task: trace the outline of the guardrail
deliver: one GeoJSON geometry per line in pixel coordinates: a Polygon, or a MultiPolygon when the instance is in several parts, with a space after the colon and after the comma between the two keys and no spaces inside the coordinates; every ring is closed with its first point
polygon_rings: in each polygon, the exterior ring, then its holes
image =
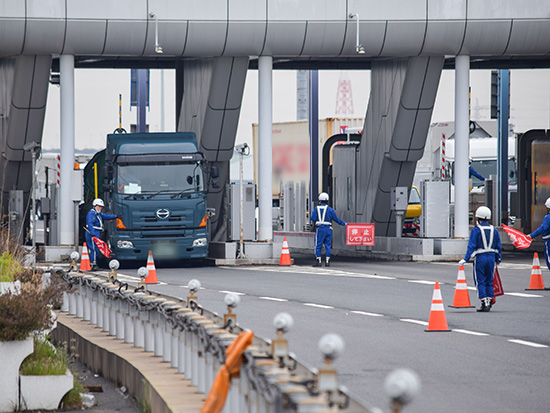
{"type": "MultiPolygon", "coordinates": [[[[190,281],[189,286],[191,293],[186,302],[167,296],[146,291],[146,286],[136,287],[118,281],[113,270],[109,279],[80,273],[63,271],[62,277],[72,288],[66,293],[61,310],[89,322],[110,335],[160,357],[167,362],[195,386],[200,393],[208,394],[218,371],[226,359],[226,349],[243,330],[236,322],[231,310],[238,304],[239,297],[228,295],[225,301],[228,306],[228,314],[223,318],[199,305],[194,294],[201,286],[197,280],[190,281]]],[[[369,412],[368,408],[352,398],[344,387],[338,384],[337,372],[330,367],[330,362],[339,355],[343,345],[335,335],[325,336],[319,344],[325,356],[326,366],[318,371],[307,367],[288,351],[288,345],[282,336],[292,325],[292,318],[287,314],[283,313],[276,316],[274,322],[279,337],[270,343],[256,336],[252,345],[244,352],[240,376],[232,378],[230,391],[223,412],[323,412],[328,411],[369,412]]]]}

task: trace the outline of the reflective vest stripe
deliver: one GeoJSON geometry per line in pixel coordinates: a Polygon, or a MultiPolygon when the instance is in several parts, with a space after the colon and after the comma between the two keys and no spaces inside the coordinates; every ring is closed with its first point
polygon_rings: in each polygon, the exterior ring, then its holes
{"type": "Polygon", "coordinates": [[[316,223],[316,225],[331,225],[331,223],[326,221],[325,220],[328,208],[328,205],[326,205],[316,206],[319,219],[316,223]]]}
{"type": "Polygon", "coordinates": [[[493,226],[489,225],[488,227],[484,227],[478,224],[477,226],[480,230],[483,244],[483,248],[480,248],[473,252],[472,257],[473,257],[478,254],[490,252],[497,253],[498,255],[498,250],[491,248],[490,248],[493,244],[494,236],[494,232],[495,230],[493,226]],[[489,229],[490,231],[490,237],[489,242],[487,242],[486,233],[485,234],[485,229],[489,229]]]}

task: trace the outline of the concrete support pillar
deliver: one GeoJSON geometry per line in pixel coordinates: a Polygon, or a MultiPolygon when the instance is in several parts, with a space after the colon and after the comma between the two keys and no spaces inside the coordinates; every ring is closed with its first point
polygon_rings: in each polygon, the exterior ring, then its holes
{"type": "Polygon", "coordinates": [[[259,150],[259,183],[258,187],[259,197],[259,226],[258,241],[270,241],[273,239],[272,220],[272,76],[273,62],[271,56],[261,56],[258,63],[259,71],[259,150]]]}
{"type": "Polygon", "coordinates": [[[455,63],[455,158],[454,173],[455,195],[455,232],[454,236],[457,238],[469,238],[469,189],[468,187],[469,177],[469,80],[470,60],[469,56],[462,56],[456,56],[455,63]]]}
{"type": "Polygon", "coordinates": [[[75,145],[75,141],[74,137],[75,131],[74,92],[74,55],[60,55],[60,106],[61,112],[60,116],[61,120],[60,134],[61,138],[60,147],[60,156],[61,160],[60,177],[59,216],[63,218],[58,220],[59,224],[60,245],[72,245],[75,239],[74,216],[74,206],[71,197],[71,178],[74,165],[75,145]]]}

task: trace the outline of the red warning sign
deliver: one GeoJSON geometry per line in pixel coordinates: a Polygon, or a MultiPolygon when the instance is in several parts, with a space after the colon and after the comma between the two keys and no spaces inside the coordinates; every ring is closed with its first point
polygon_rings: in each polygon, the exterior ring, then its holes
{"type": "Polygon", "coordinates": [[[359,245],[367,246],[371,246],[375,245],[375,225],[371,223],[347,223],[346,228],[346,245],[356,246],[359,245]]]}

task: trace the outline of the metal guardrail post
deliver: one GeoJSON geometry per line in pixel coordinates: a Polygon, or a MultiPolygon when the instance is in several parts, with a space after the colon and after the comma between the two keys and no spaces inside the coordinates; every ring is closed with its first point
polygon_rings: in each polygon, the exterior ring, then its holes
{"type": "Polygon", "coordinates": [[[69,312],[69,295],[67,292],[63,292],[62,300],[62,304],[61,311],[64,312],[69,312]]]}
{"type": "Polygon", "coordinates": [[[91,317],[91,290],[89,285],[93,277],[89,275],[84,275],[82,278],[82,287],[81,292],[83,303],[83,317],[82,317],[84,321],[90,321],[91,317]]]}
{"type": "Polygon", "coordinates": [[[172,368],[178,369],[179,363],[179,340],[180,330],[177,324],[177,313],[184,308],[179,304],[174,306],[171,310],[171,316],[168,324],[171,352],[171,358],[170,362],[172,368]]]}
{"type": "Polygon", "coordinates": [[[106,281],[101,281],[103,282],[98,283],[98,298],[97,321],[97,327],[102,329],[102,331],[107,332],[109,331],[108,325],[109,323],[109,319],[108,315],[106,290],[110,283],[106,281]]]}
{"type": "Polygon", "coordinates": [[[163,337],[163,361],[172,363],[172,359],[177,357],[177,351],[174,358],[172,352],[172,324],[168,320],[169,315],[173,312],[178,305],[175,301],[166,301],[158,308],[162,313],[160,317],[163,337]]]}
{"type": "Polygon", "coordinates": [[[109,335],[117,337],[117,308],[118,304],[116,301],[115,295],[118,288],[116,285],[111,285],[107,288],[108,298],[107,302],[109,313],[109,335]]]}
{"type": "Polygon", "coordinates": [[[186,353],[187,351],[185,339],[186,339],[186,332],[183,326],[183,322],[185,319],[186,314],[192,312],[189,308],[182,308],[177,310],[175,316],[178,323],[178,328],[173,330],[178,331],[178,358],[177,356],[178,364],[178,374],[185,374],[186,360],[186,353]]]}
{"type": "Polygon", "coordinates": [[[88,294],[90,295],[91,304],[90,323],[93,325],[97,325],[98,321],[97,313],[98,311],[98,295],[99,297],[98,288],[98,283],[100,282],[100,278],[92,277],[90,281],[89,290],[88,294]]]}
{"type": "Polygon", "coordinates": [[[76,289],[73,289],[75,290],[68,293],[69,307],[69,314],[72,315],[76,316],[77,308],[77,302],[76,293],[76,289]]]}
{"type": "Polygon", "coordinates": [[[154,311],[150,311],[150,321],[154,328],[154,356],[163,356],[163,349],[164,327],[160,325],[163,317],[158,310],[158,307],[167,300],[165,298],[157,297],[153,300],[155,307],[154,311]]]}
{"type": "Polygon", "coordinates": [[[206,355],[208,342],[207,339],[207,331],[211,329],[216,329],[219,327],[210,320],[201,320],[197,322],[199,328],[198,333],[199,342],[198,365],[198,393],[206,393],[206,355]]]}
{"type": "Polygon", "coordinates": [[[78,284],[76,294],[76,317],[79,318],[83,318],[84,313],[82,296],[83,292],[82,291],[84,287],[82,286],[83,280],[82,275],[78,275],[76,278],[78,279],[78,284]]]}
{"type": "Polygon", "coordinates": [[[144,309],[140,310],[140,320],[142,320],[144,325],[144,351],[149,352],[154,352],[155,347],[154,342],[154,335],[155,335],[153,322],[151,322],[152,314],[156,312],[152,309],[153,305],[153,301],[156,297],[151,295],[147,295],[142,298],[142,302],[144,305],[144,309]]]}
{"type": "Polygon", "coordinates": [[[144,322],[139,315],[141,314],[140,307],[140,302],[145,295],[145,293],[139,292],[135,292],[132,296],[132,303],[130,306],[129,314],[134,325],[133,329],[134,333],[134,339],[133,341],[134,347],[140,348],[144,348],[144,322]]]}

